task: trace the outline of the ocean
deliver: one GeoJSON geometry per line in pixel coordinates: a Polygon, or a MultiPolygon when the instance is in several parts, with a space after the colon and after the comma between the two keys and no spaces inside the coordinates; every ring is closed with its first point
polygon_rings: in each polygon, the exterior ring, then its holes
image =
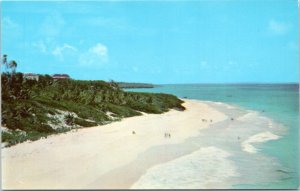
{"type": "MultiPolygon", "coordinates": [[[[236,125],[234,133],[239,132],[242,136],[247,137],[247,141],[242,144],[250,153],[240,151],[229,148],[231,155],[230,160],[223,164],[234,166],[239,175],[232,179],[230,188],[243,189],[294,189],[298,188],[299,182],[299,127],[299,84],[179,84],[177,85],[159,85],[154,88],[128,89],[126,91],[144,92],[165,93],[176,95],[180,98],[194,99],[203,101],[220,102],[235,106],[231,110],[236,113],[239,110],[247,112],[247,123],[236,125]],[[249,145],[253,139],[266,139],[260,142],[253,143],[256,150],[252,152],[252,145],[249,145]]],[[[154,177],[156,173],[160,173],[169,169],[172,165],[185,164],[184,161],[194,161],[195,165],[199,161],[199,169],[190,167],[189,171],[196,171],[187,173],[186,178],[195,182],[186,185],[195,185],[190,188],[201,188],[202,184],[200,180],[203,180],[205,173],[200,164],[205,164],[202,153],[208,150],[212,152],[218,152],[216,147],[206,147],[191,156],[187,156],[186,159],[182,158],[178,161],[168,162],[150,170],[143,178],[144,183],[148,176],[154,177]],[[200,175],[196,177],[195,173],[200,175]]],[[[200,136],[198,139],[188,140],[195,145],[201,141],[200,136]]],[[[174,181],[178,183],[174,187],[183,187],[186,182],[174,181]]],[[[216,141],[215,146],[223,143],[216,141]]],[[[207,155],[207,159],[213,157],[207,155]]],[[[227,110],[224,106],[222,110],[227,110]]],[[[169,181],[173,178],[169,176],[169,181]]],[[[217,173],[226,173],[221,171],[217,173]]],[[[174,180],[179,177],[173,177],[174,180]]],[[[223,156],[227,156],[225,152],[223,156]]]]}

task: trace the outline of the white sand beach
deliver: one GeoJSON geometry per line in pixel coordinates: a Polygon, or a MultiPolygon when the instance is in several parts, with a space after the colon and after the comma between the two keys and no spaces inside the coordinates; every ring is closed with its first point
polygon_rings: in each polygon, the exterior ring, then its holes
{"type": "Polygon", "coordinates": [[[212,124],[227,119],[226,115],[203,102],[190,100],[185,100],[184,106],[188,109],[184,111],[172,110],[163,114],[145,114],[141,116],[126,118],[121,121],[97,127],[83,129],[59,135],[51,136],[47,138],[32,142],[27,142],[13,146],[8,148],[2,149],[2,181],[4,189],[46,189],[119,188],[129,188],[139,177],[141,173],[146,171],[148,167],[153,166],[167,160],[173,160],[172,156],[167,157],[164,149],[158,149],[155,154],[156,156],[154,162],[152,157],[148,159],[144,158],[142,164],[136,164],[136,170],[131,168],[129,172],[122,170],[117,170],[135,161],[140,154],[153,147],[163,145],[177,144],[182,142],[186,139],[197,135],[202,132],[198,130],[207,128],[212,124]],[[170,136],[165,137],[165,134],[170,134],[170,136]],[[152,162],[147,163],[151,158],[152,162]],[[143,163],[146,164],[143,168],[143,163]]]}

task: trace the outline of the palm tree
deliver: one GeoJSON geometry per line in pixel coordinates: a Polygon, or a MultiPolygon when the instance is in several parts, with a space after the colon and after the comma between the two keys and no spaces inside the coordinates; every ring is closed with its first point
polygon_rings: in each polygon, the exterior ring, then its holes
{"type": "Polygon", "coordinates": [[[8,67],[11,71],[7,73],[10,73],[9,83],[12,87],[13,83],[13,79],[16,72],[17,64],[15,60],[11,60],[8,65],[8,67]]]}
{"type": "Polygon", "coordinates": [[[6,72],[8,67],[7,60],[7,56],[8,55],[4,54],[2,60],[2,64],[5,65],[5,66],[6,72]]]}
{"type": "Polygon", "coordinates": [[[9,63],[9,67],[11,70],[11,75],[14,75],[16,73],[17,63],[15,60],[11,60],[9,63]]]}
{"type": "Polygon", "coordinates": [[[8,57],[5,53],[2,58],[2,64],[5,65],[5,72],[8,72],[8,69],[11,70],[11,75],[14,75],[16,73],[17,63],[15,60],[11,60],[8,64],[7,57],[8,57]]]}

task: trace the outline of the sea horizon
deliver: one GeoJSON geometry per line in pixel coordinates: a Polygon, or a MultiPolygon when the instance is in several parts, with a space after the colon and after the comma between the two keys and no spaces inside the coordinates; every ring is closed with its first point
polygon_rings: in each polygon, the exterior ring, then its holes
{"type": "MultiPolygon", "coordinates": [[[[154,85],[158,85],[156,86],[163,85],[299,85],[299,82],[239,82],[225,83],[219,82],[221,83],[206,83],[199,82],[195,83],[153,83],[153,86],[154,85]]],[[[145,83],[143,82],[127,82],[130,83],[145,83]]],[[[152,83],[148,83],[151,84],[152,84],[152,83]]]]}

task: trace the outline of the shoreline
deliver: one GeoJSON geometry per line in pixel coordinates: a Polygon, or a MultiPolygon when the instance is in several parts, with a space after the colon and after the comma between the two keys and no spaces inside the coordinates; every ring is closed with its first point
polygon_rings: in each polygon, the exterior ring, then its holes
{"type": "MultiPolygon", "coordinates": [[[[248,116],[244,110],[240,112],[232,106],[224,103],[183,99],[186,111],[171,110],[162,114],[144,114],[140,116],[125,118],[121,121],[85,129],[80,129],[63,134],[53,136],[33,142],[25,142],[2,150],[2,180],[4,189],[88,189],[99,188],[104,189],[149,188],[177,188],[173,181],[171,176],[169,180],[163,180],[164,174],[153,180],[153,174],[159,174],[161,169],[167,169],[166,172],[170,171],[168,165],[185,164],[181,167],[190,166],[184,162],[188,160],[200,166],[208,166],[208,172],[217,165],[223,165],[221,169],[230,172],[226,177],[219,177],[220,181],[208,184],[200,183],[190,188],[228,188],[236,182],[235,178],[239,175],[237,167],[233,165],[231,158],[232,153],[240,153],[242,157],[249,158],[256,157],[255,153],[243,148],[243,143],[252,144],[275,139],[273,134],[263,134],[264,136],[269,135],[274,137],[262,139],[262,133],[258,130],[246,132],[244,137],[237,139],[245,130],[239,127],[246,121],[246,125],[259,117],[252,115],[248,116]],[[199,164],[192,158],[196,156],[202,158],[199,164]],[[217,159],[219,162],[215,164],[211,162],[217,159]],[[238,118],[233,121],[229,120],[233,117],[238,118]],[[160,180],[161,184],[155,185],[160,180]]],[[[185,173],[189,174],[192,170],[180,169],[180,165],[174,166],[179,168],[178,174],[185,173]]],[[[202,176],[211,176],[205,172],[202,176]]]]}

